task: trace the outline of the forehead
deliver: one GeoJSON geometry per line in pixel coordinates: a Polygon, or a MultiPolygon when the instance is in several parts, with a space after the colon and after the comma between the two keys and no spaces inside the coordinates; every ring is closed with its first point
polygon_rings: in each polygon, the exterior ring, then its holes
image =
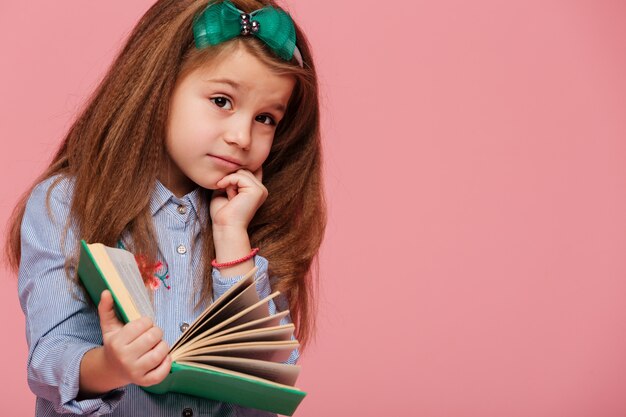
{"type": "Polygon", "coordinates": [[[210,63],[199,67],[189,75],[197,82],[208,85],[220,84],[238,90],[268,95],[288,100],[295,84],[295,77],[288,75],[275,73],[264,63],[241,47],[231,52],[224,53],[210,63]]]}

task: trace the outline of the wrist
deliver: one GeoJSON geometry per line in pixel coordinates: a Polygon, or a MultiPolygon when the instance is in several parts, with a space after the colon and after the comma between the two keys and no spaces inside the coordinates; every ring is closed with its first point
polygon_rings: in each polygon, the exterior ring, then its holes
{"type": "Polygon", "coordinates": [[[254,258],[252,258],[240,263],[235,265],[217,268],[216,268],[219,272],[219,277],[227,279],[242,276],[246,274],[255,267],[254,258]]]}
{"type": "Polygon", "coordinates": [[[221,270],[225,268],[229,268],[246,262],[247,261],[252,260],[259,250],[258,246],[257,248],[252,249],[250,253],[243,257],[238,259],[221,263],[218,262],[215,258],[211,263],[212,266],[221,270]]]}
{"type": "Polygon", "coordinates": [[[240,225],[232,225],[228,226],[224,225],[215,225],[215,223],[212,227],[213,237],[214,241],[222,241],[229,240],[227,241],[238,240],[248,240],[248,235],[246,226],[240,225]]]}
{"type": "Polygon", "coordinates": [[[126,385],[130,382],[125,379],[109,362],[106,355],[105,348],[102,346],[87,351],[83,357],[80,365],[79,390],[78,399],[94,398],[103,395],[112,390],[126,385]]]}
{"type": "MultiPolygon", "coordinates": [[[[214,262],[218,264],[227,263],[244,258],[251,254],[252,250],[247,230],[237,227],[229,227],[213,226],[213,236],[216,256],[214,262]]],[[[250,258],[242,262],[227,266],[218,267],[221,277],[232,277],[245,274],[251,270],[254,266],[254,259],[252,255],[250,258]]]]}
{"type": "Polygon", "coordinates": [[[103,361],[101,362],[103,367],[101,370],[103,377],[106,377],[107,391],[116,388],[127,385],[133,382],[121,366],[118,359],[114,358],[112,351],[104,346],[102,348],[102,355],[103,361]]]}
{"type": "Polygon", "coordinates": [[[229,227],[225,228],[219,227],[213,227],[213,238],[216,255],[216,259],[218,263],[230,261],[240,258],[251,252],[251,246],[247,230],[236,227],[229,227]]]}

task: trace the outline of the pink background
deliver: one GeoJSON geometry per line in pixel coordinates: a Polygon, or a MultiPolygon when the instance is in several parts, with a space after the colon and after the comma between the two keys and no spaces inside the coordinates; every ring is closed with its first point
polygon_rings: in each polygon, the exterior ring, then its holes
{"type": "MultiPolygon", "coordinates": [[[[322,90],[326,177],[330,216],[321,258],[322,275],[317,343],[302,357],[303,372],[298,385],[309,393],[296,416],[358,416],[411,415],[424,417],[503,416],[626,416],[626,78],[626,3],[617,1],[378,1],[292,0],[290,10],[307,32],[316,54],[322,90]]],[[[0,6],[0,119],[1,157],[0,220],[4,223],[15,201],[46,164],[84,99],[97,83],[130,29],[154,1],[36,1],[1,1],[0,6]]],[[[3,319],[2,368],[4,375],[0,399],[5,415],[32,415],[34,399],[25,382],[26,344],[14,277],[4,273],[0,282],[0,315],[3,319]]]]}

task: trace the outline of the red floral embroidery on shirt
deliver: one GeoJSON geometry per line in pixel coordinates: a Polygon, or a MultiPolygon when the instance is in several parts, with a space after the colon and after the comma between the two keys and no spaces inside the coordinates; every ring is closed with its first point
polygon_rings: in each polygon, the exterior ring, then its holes
{"type": "Polygon", "coordinates": [[[167,265],[164,266],[163,262],[159,261],[153,264],[149,264],[145,255],[140,254],[135,256],[136,261],[144,282],[153,290],[159,289],[162,283],[168,290],[172,287],[165,281],[169,279],[169,273],[167,265]]]}

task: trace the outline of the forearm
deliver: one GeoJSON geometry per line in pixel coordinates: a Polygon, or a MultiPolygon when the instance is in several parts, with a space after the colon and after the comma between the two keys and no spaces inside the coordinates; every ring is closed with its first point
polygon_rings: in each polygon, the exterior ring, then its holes
{"type": "MultiPolygon", "coordinates": [[[[251,251],[251,247],[247,231],[243,229],[223,227],[223,228],[214,227],[213,232],[213,236],[216,254],[216,259],[218,263],[222,263],[232,261],[247,256],[251,251]]],[[[219,268],[220,272],[223,277],[230,277],[247,274],[254,266],[254,259],[249,259],[244,262],[232,266],[219,268]]]]}
{"type": "Polygon", "coordinates": [[[128,384],[128,382],[114,372],[112,367],[107,362],[104,353],[104,347],[98,347],[85,353],[81,362],[80,367],[79,390],[78,399],[94,398],[102,395],[114,389],[128,384]]]}
{"type": "Polygon", "coordinates": [[[104,415],[112,412],[119,402],[124,394],[124,390],[112,390],[101,396],[93,396],[89,398],[79,398],[80,384],[80,364],[86,354],[99,346],[86,341],[63,335],[49,335],[37,340],[29,356],[28,371],[28,384],[34,394],[54,409],[58,414],[85,415],[104,415]]]}

